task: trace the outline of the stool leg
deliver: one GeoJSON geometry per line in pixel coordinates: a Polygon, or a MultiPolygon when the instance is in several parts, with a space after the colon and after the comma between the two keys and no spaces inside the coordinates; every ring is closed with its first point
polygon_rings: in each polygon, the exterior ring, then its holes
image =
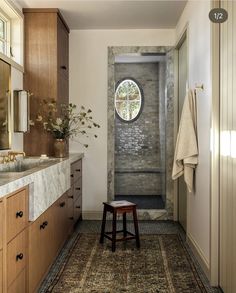
{"type": "Polygon", "coordinates": [[[135,230],[136,244],[137,248],[140,248],[140,240],[139,236],[138,221],[137,217],[136,206],[133,210],[133,212],[134,226],[135,230]]]}
{"type": "Polygon", "coordinates": [[[113,213],[112,231],[112,252],[115,252],[116,246],[116,227],[117,213],[115,210],[113,213]]]}
{"type": "Polygon", "coordinates": [[[123,215],[123,236],[126,237],[127,235],[127,227],[126,216],[126,212],[124,212],[123,215]]]}
{"type": "Polygon", "coordinates": [[[104,241],[105,226],[106,224],[106,215],[107,209],[106,211],[106,206],[104,206],[103,215],[102,223],[101,232],[100,239],[100,243],[103,243],[104,241]]]}

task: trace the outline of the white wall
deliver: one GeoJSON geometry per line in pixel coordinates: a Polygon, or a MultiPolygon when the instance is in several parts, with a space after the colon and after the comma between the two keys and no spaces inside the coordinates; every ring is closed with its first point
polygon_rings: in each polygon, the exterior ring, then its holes
{"type": "Polygon", "coordinates": [[[210,22],[208,18],[208,14],[210,10],[210,1],[189,1],[187,4],[176,28],[176,42],[180,37],[185,27],[188,23],[188,48],[189,54],[188,58],[189,82],[189,87],[193,89],[196,84],[204,84],[204,91],[198,91],[197,98],[198,120],[199,162],[196,173],[196,193],[188,195],[188,215],[187,234],[190,239],[205,263],[209,268],[210,226],[210,135],[211,91],[210,36],[210,22]]]}
{"type": "Polygon", "coordinates": [[[108,75],[107,71],[108,65],[108,46],[170,46],[174,45],[175,39],[175,30],[72,30],[70,34],[70,101],[77,104],[92,108],[96,122],[100,124],[101,128],[97,132],[98,138],[91,141],[87,150],[86,150],[77,143],[70,143],[70,151],[75,152],[81,151],[85,153],[83,173],[83,211],[87,214],[97,212],[102,210],[102,202],[107,200],[107,91],[108,75]]]}

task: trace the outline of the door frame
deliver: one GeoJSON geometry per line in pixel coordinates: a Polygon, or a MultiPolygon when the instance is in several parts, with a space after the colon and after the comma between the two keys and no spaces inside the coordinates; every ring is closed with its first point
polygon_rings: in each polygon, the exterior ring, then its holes
{"type": "MultiPolygon", "coordinates": [[[[189,83],[189,24],[187,23],[183,29],[183,30],[179,37],[175,46],[175,98],[176,96],[174,107],[175,107],[174,114],[174,141],[176,142],[178,132],[179,120],[178,114],[179,112],[178,101],[179,103],[179,59],[178,55],[179,49],[183,43],[185,41],[186,41],[187,51],[187,86],[189,83]]],[[[175,179],[174,186],[174,216],[174,220],[177,221],[179,220],[179,198],[178,189],[179,181],[175,179]]],[[[189,209],[188,206],[189,206],[188,199],[188,190],[187,193],[187,198],[186,209],[187,207],[186,216],[186,234],[187,236],[188,228],[189,209]]]]}
{"type": "MultiPolygon", "coordinates": [[[[210,174],[211,178],[210,189],[210,282],[212,286],[219,286],[219,252],[220,223],[219,225],[220,217],[220,25],[218,24],[211,23],[211,57],[212,87],[212,101],[211,124],[211,167],[210,174]]],[[[220,0],[211,0],[211,8],[220,8],[220,0]]]]}

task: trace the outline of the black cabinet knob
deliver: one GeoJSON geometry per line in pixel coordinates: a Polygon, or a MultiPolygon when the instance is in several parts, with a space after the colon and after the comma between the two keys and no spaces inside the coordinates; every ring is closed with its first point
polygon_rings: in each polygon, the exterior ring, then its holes
{"type": "Polygon", "coordinates": [[[81,190],[81,188],[79,187],[77,187],[76,190],[81,190]]]}
{"type": "Polygon", "coordinates": [[[22,260],[24,256],[23,253],[21,253],[16,256],[16,261],[21,260],[22,260]]]}
{"type": "Polygon", "coordinates": [[[73,179],[74,175],[73,174],[70,175],[73,179]]]}
{"type": "Polygon", "coordinates": [[[20,217],[21,219],[23,216],[23,211],[18,211],[16,214],[16,218],[20,217]]]}
{"type": "Polygon", "coordinates": [[[48,225],[48,221],[45,221],[40,225],[40,229],[46,229],[44,228],[48,225]]]}
{"type": "Polygon", "coordinates": [[[61,65],[61,69],[66,70],[67,68],[67,67],[63,65],[62,67],[61,65]]]}
{"type": "Polygon", "coordinates": [[[65,206],[65,202],[61,202],[63,203],[60,203],[60,207],[64,207],[65,206]]]}
{"type": "Polygon", "coordinates": [[[76,208],[80,209],[82,207],[80,206],[76,206],[76,208]]]}
{"type": "Polygon", "coordinates": [[[76,169],[76,172],[80,172],[82,170],[80,169],[76,169]]]}
{"type": "Polygon", "coordinates": [[[67,197],[73,199],[74,198],[73,195],[71,196],[69,196],[67,197]]]}

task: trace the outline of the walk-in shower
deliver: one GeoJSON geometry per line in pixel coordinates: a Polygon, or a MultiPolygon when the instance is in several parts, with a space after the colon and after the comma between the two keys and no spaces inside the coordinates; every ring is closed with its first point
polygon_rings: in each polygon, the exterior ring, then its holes
{"type": "Polygon", "coordinates": [[[137,203],[138,207],[144,209],[165,209],[165,115],[166,111],[165,98],[165,77],[166,57],[161,55],[144,56],[122,55],[115,58],[115,81],[116,85],[115,98],[115,194],[115,200],[125,199],[137,203]]]}
{"type": "Polygon", "coordinates": [[[173,159],[174,124],[173,89],[174,82],[173,71],[173,53],[170,48],[160,47],[111,47],[109,51],[109,64],[108,71],[109,75],[108,94],[108,199],[123,200],[131,201],[137,204],[139,210],[143,210],[144,218],[172,218],[173,212],[173,183],[171,179],[171,170],[173,159]]]}

